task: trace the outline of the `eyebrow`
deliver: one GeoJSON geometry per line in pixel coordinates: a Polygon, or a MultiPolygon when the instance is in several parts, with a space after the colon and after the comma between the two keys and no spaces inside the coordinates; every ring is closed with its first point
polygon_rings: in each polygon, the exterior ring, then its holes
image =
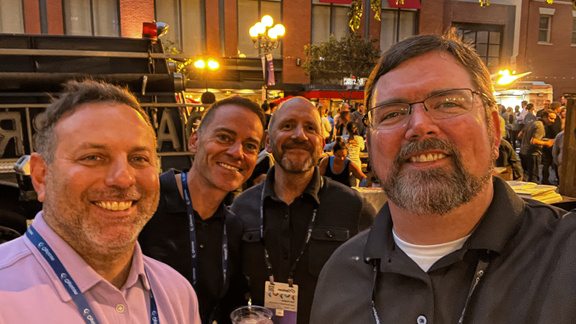
{"type": "MultiPolygon", "coordinates": [[[[370,108],[372,109],[381,106],[393,103],[409,103],[409,99],[408,101],[405,97],[395,97],[379,102],[370,108]]],[[[451,90],[456,89],[458,88],[443,88],[441,89],[436,89],[431,91],[424,96],[424,98],[427,98],[436,94],[445,92],[451,90]]]]}
{"type": "MultiPolygon", "coordinates": [[[[80,150],[92,149],[105,150],[110,150],[110,148],[108,145],[104,144],[87,143],[84,143],[78,148],[78,152],[80,150]]],[[[148,147],[144,146],[137,146],[130,149],[130,152],[138,152],[145,151],[149,153],[150,153],[154,152],[148,147]]]]}

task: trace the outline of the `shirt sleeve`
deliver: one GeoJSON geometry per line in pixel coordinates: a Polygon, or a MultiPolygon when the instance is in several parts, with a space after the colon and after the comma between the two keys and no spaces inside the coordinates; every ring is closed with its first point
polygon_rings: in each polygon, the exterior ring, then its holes
{"type": "Polygon", "coordinates": [[[556,137],[555,141],[552,148],[552,152],[553,160],[556,165],[560,165],[561,164],[559,160],[559,155],[562,148],[561,145],[563,145],[561,138],[561,136],[562,138],[564,133],[559,133],[556,137]]]}
{"type": "Polygon", "coordinates": [[[541,123],[537,123],[536,127],[537,127],[534,134],[533,138],[540,140],[545,136],[545,129],[543,123],[539,122],[541,123]]]}
{"type": "Polygon", "coordinates": [[[355,139],[358,143],[360,150],[361,151],[365,149],[365,144],[364,139],[360,136],[355,136],[355,139]]]}

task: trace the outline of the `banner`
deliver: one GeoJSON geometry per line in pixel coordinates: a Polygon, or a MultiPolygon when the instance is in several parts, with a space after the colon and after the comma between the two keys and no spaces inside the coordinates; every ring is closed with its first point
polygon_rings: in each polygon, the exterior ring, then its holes
{"type": "Polygon", "coordinates": [[[266,58],[268,62],[268,80],[267,85],[269,86],[273,86],[275,85],[274,70],[273,63],[273,59],[272,54],[268,54],[267,53],[266,58]]]}

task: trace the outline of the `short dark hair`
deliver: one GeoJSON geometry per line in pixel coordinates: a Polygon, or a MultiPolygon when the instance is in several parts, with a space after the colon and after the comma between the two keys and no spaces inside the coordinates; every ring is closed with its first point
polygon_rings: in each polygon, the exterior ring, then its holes
{"type": "Polygon", "coordinates": [[[272,109],[278,106],[278,104],[274,103],[270,103],[269,105],[270,109],[272,109]]]}
{"type": "Polygon", "coordinates": [[[526,110],[527,110],[529,111],[533,109],[534,108],[534,104],[533,103],[529,103],[528,105],[527,103],[526,110]]]}
{"type": "Polygon", "coordinates": [[[354,121],[351,121],[346,124],[346,129],[348,133],[350,136],[357,135],[358,135],[357,130],[357,127],[354,121]],[[354,129],[355,127],[356,129],[354,129]]]}
{"type": "Polygon", "coordinates": [[[264,102],[261,106],[261,107],[264,112],[268,112],[270,109],[270,107],[268,103],[266,102],[264,102]]]}
{"type": "Polygon", "coordinates": [[[148,115],[140,106],[137,100],[127,88],[123,88],[100,81],[88,80],[83,81],[69,81],[63,85],[63,91],[58,99],[54,100],[50,106],[46,109],[46,114],[43,122],[35,138],[35,146],[37,151],[48,164],[53,163],[58,140],[55,130],[57,124],[61,119],[74,113],[80,106],[90,103],[99,103],[106,102],[122,104],[129,106],[138,112],[142,117],[156,139],[156,137],[148,115]]]}
{"type": "Polygon", "coordinates": [[[550,114],[552,114],[556,115],[553,110],[547,109],[546,109],[542,112],[541,117],[542,118],[548,118],[550,114]]]}
{"type": "Polygon", "coordinates": [[[198,133],[201,134],[206,127],[211,124],[214,117],[216,111],[222,107],[228,105],[232,105],[240,107],[245,108],[255,113],[258,117],[262,125],[263,129],[266,123],[266,118],[264,112],[258,104],[246,98],[241,97],[237,96],[227,98],[217,101],[213,104],[204,112],[203,117],[198,128],[198,133]]]}
{"type": "Polygon", "coordinates": [[[337,136],[336,139],[335,143],[332,148],[333,153],[335,153],[338,151],[345,149],[347,149],[347,147],[342,138],[343,137],[337,136]]]}
{"type": "Polygon", "coordinates": [[[557,101],[552,102],[549,106],[549,109],[554,110],[561,107],[561,103],[557,101]]]}
{"type": "Polygon", "coordinates": [[[455,34],[455,28],[451,28],[443,35],[421,35],[409,38],[396,44],[386,51],[373,71],[368,79],[365,89],[366,106],[371,107],[372,99],[377,81],[384,75],[408,60],[433,52],[442,52],[449,53],[459,63],[460,63],[469,74],[473,85],[479,91],[484,94],[483,98],[484,106],[493,110],[496,103],[493,93],[493,89],[489,73],[483,62],[471,44],[464,42],[455,34]]]}
{"type": "Polygon", "coordinates": [[[521,105],[526,105],[529,103],[525,100],[521,102],[521,105]]]}

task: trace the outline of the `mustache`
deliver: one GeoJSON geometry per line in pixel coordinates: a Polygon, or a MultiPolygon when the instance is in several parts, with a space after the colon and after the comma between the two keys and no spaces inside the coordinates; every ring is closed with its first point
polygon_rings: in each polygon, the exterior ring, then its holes
{"type": "Polygon", "coordinates": [[[397,154],[394,161],[395,165],[399,166],[406,162],[409,156],[415,153],[430,150],[441,150],[448,153],[449,156],[454,156],[457,151],[453,144],[446,140],[435,138],[429,138],[422,141],[413,141],[403,145],[397,154]]]}
{"type": "Polygon", "coordinates": [[[310,143],[306,141],[307,142],[301,142],[293,141],[293,140],[283,145],[282,146],[283,149],[301,149],[306,150],[310,152],[313,152],[314,149],[310,143]]]}

